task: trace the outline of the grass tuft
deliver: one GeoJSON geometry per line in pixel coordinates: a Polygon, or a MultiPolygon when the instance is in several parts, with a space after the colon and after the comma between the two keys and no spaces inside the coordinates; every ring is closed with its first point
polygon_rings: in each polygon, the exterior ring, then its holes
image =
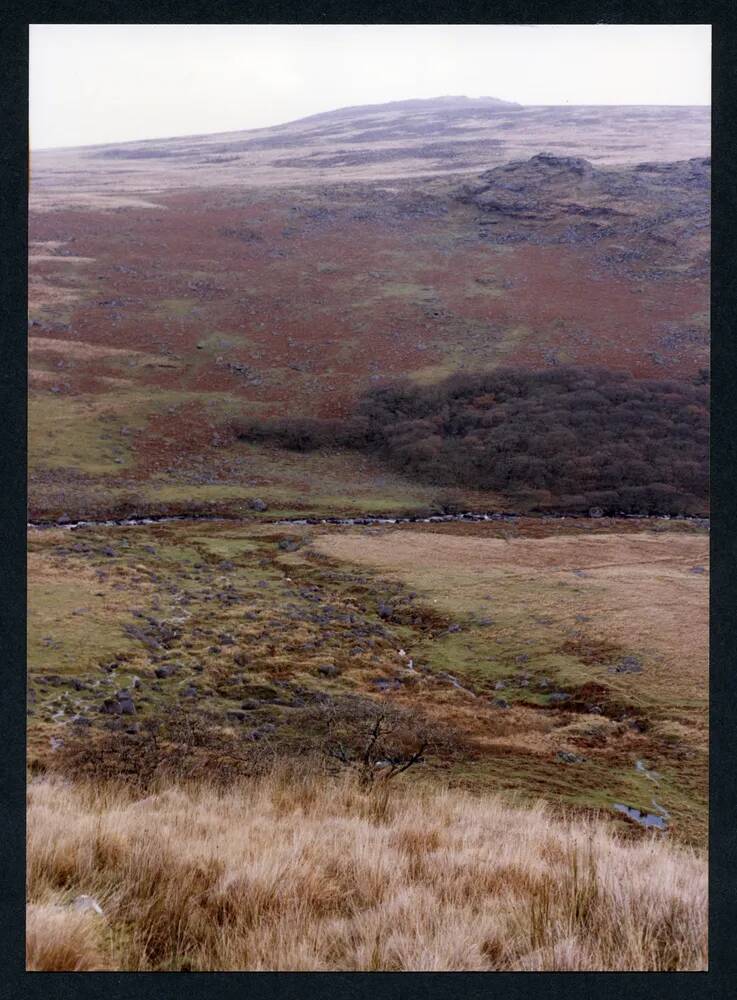
{"type": "Polygon", "coordinates": [[[347,970],[582,970],[657,971],[700,970],[706,968],[707,872],[703,857],[654,837],[631,843],[619,838],[602,820],[556,820],[541,803],[531,808],[510,807],[495,796],[477,797],[459,791],[401,784],[365,790],[350,779],[338,780],[292,770],[270,773],[219,792],[203,782],[166,786],[145,796],[120,786],[36,780],[29,785],[28,860],[28,968],[34,970],[347,970]],[[102,903],[104,916],[75,912],[67,902],[79,894],[89,894],[102,903]]]}

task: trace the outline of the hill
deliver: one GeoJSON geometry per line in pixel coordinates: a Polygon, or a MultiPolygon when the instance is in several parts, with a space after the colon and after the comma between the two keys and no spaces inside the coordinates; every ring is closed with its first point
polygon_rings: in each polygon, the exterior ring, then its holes
{"type": "MultiPolygon", "coordinates": [[[[339,417],[351,412],[361,394],[401,376],[428,385],[456,372],[483,372],[502,364],[537,370],[557,365],[598,366],[650,378],[692,379],[708,365],[709,184],[708,111],[696,108],[526,108],[453,98],[337,111],[260,131],[34,154],[30,221],[31,495],[33,516],[115,510],[125,497],[129,509],[193,509],[213,503],[243,511],[243,499],[264,493],[277,509],[336,510],[344,475],[342,459],[311,455],[299,467],[272,451],[238,446],[229,430],[233,419],[282,416],[339,417]]],[[[351,465],[359,511],[427,508],[439,495],[405,479],[389,479],[379,465],[351,465]]],[[[455,490],[458,503],[499,508],[504,498],[455,490]]]]}
{"type": "Polygon", "coordinates": [[[234,187],[263,188],[471,173],[548,150],[560,156],[582,156],[602,164],[681,160],[709,154],[710,109],[703,107],[616,106],[522,106],[492,98],[445,97],[339,109],[268,128],[237,132],[113,144],[75,149],[37,151],[33,155],[32,205],[38,209],[77,204],[134,206],[156,192],[175,189],[234,187]]]}

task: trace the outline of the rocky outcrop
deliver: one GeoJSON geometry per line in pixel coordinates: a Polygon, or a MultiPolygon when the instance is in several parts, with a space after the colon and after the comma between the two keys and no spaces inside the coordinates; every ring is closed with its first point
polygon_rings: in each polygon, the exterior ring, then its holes
{"type": "Polygon", "coordinates": [[[601,268],[621,273],[635,271],[658,280],[676,271],[681,275],[687,267],[700,274],[709,264],[702,236],[709,226],[711,166],[710,157],[667,163],[643,163],[632,166],[598,166],[584,158],[542,152],[526,160],[517,160],[483,172],[474,182],[460,185],[454,198],[478,211],[479,236],[493,243],[507,243],[604,245],[595,261],[601,268]]]}

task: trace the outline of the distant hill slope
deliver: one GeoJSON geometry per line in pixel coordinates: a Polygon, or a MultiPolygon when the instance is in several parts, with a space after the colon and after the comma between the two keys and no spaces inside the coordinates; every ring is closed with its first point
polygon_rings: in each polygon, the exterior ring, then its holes
{"type": "Polygon", "coordinates": [[[710,110],[706,107],[611,106],[525,107],[493,98],[442,97],[430,100],[412,100],[337,109],[269,128],[237,132],[35,152],[32,157],[32,205],[38,209],[96,200],[101,195],[118,200],[175,188],[287,186],[460,173],[474,173],[547,150],[559,156],[582,156],[599,165],[678,160],[708,156],[710,145],[710,110]]]}
{"type": "MultiPolygon", "coordinates": [[[[709,115],[705,108],[521,108],[451,100],[341,110],[268,129],[34,154],[30,219],[31,507],[35,514],[108,511],[122,496],[132,509],[233,502],[241,489],[263,492],[272,509],[342,510],[349,493],[364,510],[399,510],[427,504],[430,487],[387,474],[362,455],[363,469],[312,453],[303,463],[229,441],[232,417],[344,417],[367,390],[405,376],[421,386],[505,366],[535,371],[560,366],[600,367],[646,378],[692,379],[709,365],[709,115]]],[[[465,507],[499,509],[499,499],[486,494],[464,499],[465,507]]]]}

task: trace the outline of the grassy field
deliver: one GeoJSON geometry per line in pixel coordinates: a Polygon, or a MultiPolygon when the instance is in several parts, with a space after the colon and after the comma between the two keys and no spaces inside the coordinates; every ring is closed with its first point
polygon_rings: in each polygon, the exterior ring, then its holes
{"type": "Polygon", "coordinates": [[[474,731],[483,750],[476,761],[457,765],[465,780],[603,807],[625,800],[645,812],[653,811],[652,799],[671,813],[671,827],[689,839],[704,840],[707,825],[708,667],[707,535],[647,530],[628,534],[600,531],[530,537],[507,527],[494,529],[507,537],[493,537],[486,526],[445,527],[429,532],[419,526],[409,530],[376,529],[321,535],[314,547],[332,557],[363,565],[417,593],[418,599],[449,616],[454,630],[411,645],[414,658],[453,675],[478,696],[494,690],[506,703],[507,727],[500,733],[479,699],[459,693],[452,706],[441,705],[436,711],[474,731]],[[564,752],[584,759],[561,766],[557,754],[564,752]],[[561,696],[560,712],[550,713],[551,701],[561,696]]]}
{"type": "Polygon", "coordinates": [[[457,754],[430,760],[428,773],[464,787],[546,798],[557,806],[605,810],[620,824],[615,802],[658,815],[658,807],[668,812],[668,836],[704,845],[706,832],[707,705],[706,654],[707,535],[684,526],[663,531],[571,520],[561,534],[531,519],[513,524],[347,529],[221,523],[37,532],[30,534],[29,650],[31,695],[30,740],[32,766],[41,770],[55,761],[52,744],[78,733],[75,715],[88,719],[91,741],[111,724],[99,708],[119,690],[134,691],[136,726],[173,708],[195,706],[223,723],[248,700],[244,726],[267,727],[276,750],[299,733],[303,705],[316,697],[356,696],[414,711],[440,726],[451,725],[463,737],[457,754]],[[169,664],[172,675],[158,678],[155,671],[169,664]]]}
{"type": "Polygon", "coordinates": [[[664,841],[625,842],[600,821],[565,822],[552,816],[542,803],[531,809],[510,806],[495,797],[399,786],[366,793],[349,780],[278,771],[220,794],[204,784],[163,788],[143,798],[124,790],[36,781],[29,784],[27,962],[29,970],[224,971],[494,971],[693,971],[706,969],[706,866],[703,860],[664,841]]]}
{"type": "MultiPolygon", "coordinates": [[[[228,428],[229,420],[247,410],[237,396],[169,390],[148,394],[130,389],[107,393],[66,396],[33,392],[29,401],[29,449],[32,457],[29,479],[30,518],[36,519],[116,516],[127,504],[127,513],[206,512],[215,508],[218,512],[238,516],[250,515],[248,501],[259,498],[268,504],[268,518],[306,514],[322,516],[394,513],[439,512],[447,502],[461,509],[506,509],[506,502],[496,494],[465,489],[427,486],[390,471],[376,458],[339,450],[299,453],[235,440],[228,428]],[[181,427],[188,426],[187,439],[182,448],[181,427]]],[[[259,413],[255,403],[247,412],[259,413]]]]}

